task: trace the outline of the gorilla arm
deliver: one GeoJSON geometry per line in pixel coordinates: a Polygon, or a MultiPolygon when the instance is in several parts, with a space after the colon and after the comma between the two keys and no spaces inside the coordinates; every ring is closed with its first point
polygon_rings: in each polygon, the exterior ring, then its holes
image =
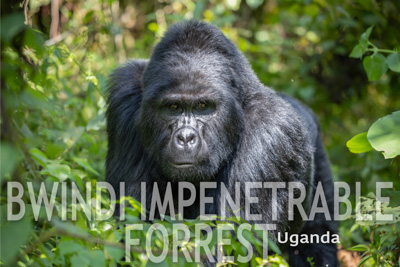
{"type": "MultiPolygon", "coordinates": [[[[250,98],[248,104],[244,107],[245,123],[242,135],[237,148],[236,155],[242,155],[234,158],[229,171],[229,178],[224,181],[229,191],[234,192],[234,182],[284,182],[286,187],[277,191],[277,203],[272,202],[272,190],[267,188],[250,190],[254,193],[244,192],[245,187],[241,185],[241,196],[244,203],[244,196],[258,195],[258,203],[252,205],[251,214],[262,214],[262,220],[257,223],[277,223],[277,231],[287,231],[289,226],[291,232],[297,232],[302,226],[296,218],[300,215],[295,213],[294,223],[288,223],[288,207],[289,195],[287,182],[300,182],[304,185],[308,192],[304,207],[307,211],[308,201],[311,196],[309,192],[312,186],[313,172],[313,149],[311,145],[311,137],[297,113],[289,104],[268,88],[264,89],[250,98]],[[277,216],[276,220],[272,220],[272,204],[276,206],[277,216]],[[255,190],[259,190],[256,195],[255,190]]],[[[242,210],[241,218],[245,218],[244,210],[242,210]]],[[[243,202],[240,207],[245,207],[243,202]]]]}
{"type": "MultiPolygon", "coordinates": [[[[147,157],[144,151],[137,125],[137,119],[139,115],[142,96],[142,74],[147,65],[148,60],[131,60],[114,71],[109,82],[107,118],[108,144],[108,151],[106,163],[106,180],[114,187],[118,200],[120,191],[120,182],[125,182],[126,185],[134,184],[136,186],[127,186],[126,191],[126,195],[131,196],[140,201],[141,200],[140,181],[148,182],[149,187],[156,176],[157,170],[153,161],[147,157]]],[[[148,194],[148,199],[152,196],[148,194]]]]}

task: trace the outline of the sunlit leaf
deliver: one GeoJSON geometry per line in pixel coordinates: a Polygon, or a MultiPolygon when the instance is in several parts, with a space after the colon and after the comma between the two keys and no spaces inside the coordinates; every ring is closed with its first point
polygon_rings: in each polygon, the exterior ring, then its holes
{"type": "Polygon", "coordinates": [[[238,10],[240,6],[241,0],[225,0],[227,7],[232,10],[238,10]]]}
{"type": "Polygon", "coordinates": [[[368,140],[374,149],[378,151],[382,151],[385,158],[393,158],[400,154],[400,110],[390,115],[388,115],[376,121],[370,128],[367,135],[368,140]]]}
{"type": "Polygon", "coordinates": [[[357,244],[359,245],[356,245],[352,247],[347,249],[347,250],[352,251],[356,251],[361,252],[369,250],[369,247],[367,245],[361,244],[357,244]]]}
{"type": "Polygon", "coordinates": [[[31,148],[29,151],[32,157],[35,161],[37,163],[43,167],[47,167],[46,166],[48,160],[47,157],[43,152],[36,148],[31,148]]]}
{"type": "Polygon", "coordinates": [[[346,143],[346,145],[352,153],[362,153],[370,151],[373,149],[369,142],[367,138],[367,132],[365,132],[355,136],[346,143]]]}
{"type": "Polygon", "coordinates": [[[66,180],[69,176],[71,173],[71,169],[68,165],[60,164],[48,164],[46,169],[43,170],[42,173],[46,173],[51,175],[57,178],[62,182],[66,180]]]}
{"type": "Polygon", "coordinates": [[[369,255],[365,257],[360,260],[357,266],[358,267],[362,266],[363,264],[367,262],[371,257],[372,259],[372,255],[369,255]]]}
{"type": "Polygon", "coordinates": [[[258,8],[263,2],[263,0],[246,0],[247,5],[251,8],[254,9],[258,8]]]}

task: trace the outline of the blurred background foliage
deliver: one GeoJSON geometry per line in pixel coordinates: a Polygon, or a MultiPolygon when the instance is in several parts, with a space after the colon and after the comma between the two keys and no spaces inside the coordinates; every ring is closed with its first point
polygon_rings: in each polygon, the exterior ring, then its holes
{"type": "MultiPolygon", "coordinates": [[[[104,118],[107,77],[115,67],[130,58],[148,58],[154,46],[169,26],[184,19],[197,19],[209,22],[219,27],[243,52],[264,84],[298,98],[311,107],[320,119],[325,144],[330,157],[335,180],[349,183],[354,193],[355,182],[361,182],[362,196],[375,191],[375,182],[380,181],[393,181],[395,190],[400,188],[400,166],[398,157],[387,161],[378,151],[351,155],[345,143],[356,134],[366,131],[377,119],[400,109],[400,84],[398,72],[388,71],[379,76],[377,81],[369,82],[361,60],[348,57],[367,28],[375,26],[368,39],[378,48],[400,51],[400,1],[354,0],[223,0],[204,1],[174,0],[144,1],[86,0],[25,0],[25,1],[1,1],[1,173],[2,191],[1,198],[2,212],[1,247],[3,264],[19,259],[19,266],[32,265],[48,266],[53,265],[99,266],[116,263],[123,256],[106,250],[106,246],[84,238],[78,239],[56,223],[49,224],[44,218],[33,224],[30,218],[13,223],[5,222],[6,181],[33,182],[45,181],[50,188],[53,181],[76,181],[80,190],[85,191],[84,182],[104,181],[104,166],[107,144],[104,118]],[[12,229],[26,229],[16,234],[9,234],[12,229]],[[55,229],[54,234],[45,234],[55,229]]],[[[368,266],[399,266],[400,244],[399,224],[387,224],[382,226],[358,224],[352,219],[341,222],[340,232],[341,240],[340,249],[363,244],[353,253],[343,250],[339,254],[344,266],[356,266],[362,257],[368,266]]],[[[90,224],[83,219],[75,224],[89,232],[91,236],[113,241],[121,241],[121,232],[108,230],[115,229],[115,222],[109,221],[90,224]]],[[[137,255],[139,266],[145,262],[139,251],[137,255]]],[[[26,203],[30,205],[27,191],[24,196],[26,203]]],[[[350,199],[355,207],[353,194],[350,199]]]]}

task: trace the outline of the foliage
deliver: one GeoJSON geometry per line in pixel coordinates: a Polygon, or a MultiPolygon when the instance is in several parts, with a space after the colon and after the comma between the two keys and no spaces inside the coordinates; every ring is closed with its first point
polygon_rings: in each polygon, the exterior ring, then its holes
{"type": "MultiPolygon", "coordinates": [[[[106,220],[86,219],[89,208],[94,218],[103,218],[110,205],[107,194],[95,200],[95,184],[104,180],[104,162],[107,146],[104,117],[107,78],[113,68],[130,57],[145,58],[149,56],[151,49],[169,25],[185,18],[203,19],[217,25],[245,54],[263,83],[298,98],[310,106],[320,118],[324,139],[332,164],[335,180],[349,182],[361,181],[362,196],[375,189],[375,181],[393,182],[394,190],[385,192],[392,202],[387,208],[398,212],[399,200],[399,142],[398,128],[400,99],[398,36],[400,36],[399,1],[278,1],[239,0],[219,1],[144,1],[132,3],[128,1],[65,1],[60,4],[58,35],[50,36],[52,21],[50,1],[25,1],[26,6],[2,2],[1,31],[1,117],[1,260],[6,267],[16,261],[21,266],[98,266],[123,264],[125,224],[140,222],[141,207],[135,200],[126,198],[127,221],[122,223],[110,218],[106,220]],[[70,206],[66,208],[68,221],[61,220],[63,213],[62,197],[60,188],[54,201],[53,219],[49,221],[43,205],[39,213],[28,192],[37,200],[40,195],[40,182],[45,182],[46,193],[41,196],[51,195],[55,182],[66,182],[66,196],[71,197],[74,181],[80,194],[102,205],[93,206],[78,205],[77,220],[71,220],[70,206]],[[7,192],[6,182],[20,181],[25,189],[23,198],[27,213],[20,221],[7,221],[7,195],[18,195],[18,190],[7,192]],[[361,153],[356,155],[349,153],[345,145],[353,134],[365,132],[347,143],[352,152],[361,153]],[[373,148],[392,160],[386,160],[377,152],[367,153],[373,148]],[[381,49],[377,47],[388,47],[394,50],[381,49]],[[29,181],[33,190],[29,191],[29,181]]],[[[354,220],[342,221],[340,229],[341,248],[352,248],[364,256],[359,265],[373,266],[400,265],[399,230],[398,221],[370,225],[354,220]]],[[[148,265],[144,242],[139,246],[132,247],[131,254],[134,266],[148,265]]],[[[375,213],[374,196],[364,198],[362,209],[367,212],[375,213]]],[[[277,249],[268,260],[274,266],[287,265],[277,249]]],[[[163,238],[156,234],[150,245],[156,252],[163,248],[163,238]]],[[[170,238],[173,224],[168,219],[157,222],[165,226],[170,238]]],[[[237,240],[231,236],[232,244],[225,249],[240,250],[237,240]]],[[[255,234],[247,236],[257,248],[260,241],[255,234]]],[[[264,260],[254,255],[252,261],[253,265],[262,265],[264,260]]],[[[186,247],[194,247],[197,240],[192,240],[186,247]]],[[[195,222],[187,220],[183,222],[190,227],[195,222]]],[[[216,220],[208,225],[225,224],[216,220]]],[[[355,198],[353,193],[350,198],[355,208],[355,198]]],[[[168,265],[168,260],[157,265],[168,265]]],[[[183,261],[181,266],[192,266],[183,261]]],[[[135,233],[142,239],[144,233],[135,233]]],[[[144,222],[144,228],[152,227],[144,222]]]]}
{"type": "Polygon", "coordinates": [[[355,136],[346,143],[351,152],[356,153],[361,153],[370,151],[374,149],[378,151],[384,151],[383,154],[386,158],[393,158],[400,154],[400,133],[398,127],[400,124],[400,112],[398,111],[390,115],[385,116],[374,123],[370,128],[367,133],[362,133],[355,136]]]}
{"type": "MultiPolygon", "coordinates": [[[[400,133],[398,129],[400,122],[400,112],[396,112],[391,115],[386,116],[380,119],[373,124],[368,131],[368,133],[362,133],[352,138],[347,144],[351,152],[356,153],[361,153],[370,151],[373,148],[379,151],[384,151],[383,154],[386,158],[393,158],[398,155],[400,155],[400,133]]],[[[379,80],[382,76],[389,69],[395,72],[400,72],[400,52],[377,48],[373,43],[368,40],[372,30],[371,26],[361,36],[359,43],[353,49],[349,57],[360,58],[367,52],[373,52],[372,56],[366,56],[363,61],[363,64],[368,76],[369,81],[379,80]],[[391,53],[387,58],[378,52],[391,53]]]]}
{"type": "MultiPolygon", "coordinates": [[[[364,201],[358,202],[358,209],[363,209],[365,214],[371,215],[374,219],[370,221],[359,220],[361,225],[375,226],[379,233],[375,235],[375,228],[371,236],[372,241],[369,246],[363,245],[356,245],[348,250],[364,252],[358,266],[362,265],[369,261],[371,261],[380,266],[392,266],[392,254],[388,251],[397,250],[397,246],[393,246],[393,242],[398,243],[398,237],[387,235],[392,231],[398,234],[399,230],[394,225],[392,229],[385,227],[378,227],[378,224],[394,224],[400,222],[400,207],[384,205],[382,205],[382,211],[375,210],[375,198],[365,198],[364,201]],[[375,219],[378,212],[393,214],[393,220],[380,222],[375,219]]],[[[361,153],[373,150],[381,151],[385,158],[393,158],[400,154],[400,133],[399,129],[400,121],[400,111],[397,111],[392,114],[379,119],[369,128],[368,132],[359,134],[355,136],[350,140],[346,144],[350,151],[354,153],[361,153]]],[[[371,81],[379,80],[389,69],[395,72],[400,72],[399,52],[379,48],[369,41],[369,37],[372,31],[373,27],[369,27],[361,36],[359,43],[352,50],[350,57],[360,58],[368,52],[372,52],[373,54],[364,58],[363,65],[367,73],[368,79],[371,81]],[[387,58],[379,52],[390,53],[387,58]]],[[[395,191],[393,195],[392,202],[398,203],[400,199],[399,191],[395,191]]]]}
{"type": "Polygon", "coordinates": [[[363,61],[363,64],[368,76],[369,81],[375,81],[380,79],[387,71],[389,69],[395,72],[400,72],[400,52],[384,49],[380,49],[368,40],[371,33],[373,27],[369,27],[367,31],[362,34],[360,39],[359,44],[354,47],[349,57],[358,58],[362,58],[362,56],[368,52],[373,52],[373,54],[365,57],[363,61]],[[387,58],[380,53],[391,53],[387,58]]]}

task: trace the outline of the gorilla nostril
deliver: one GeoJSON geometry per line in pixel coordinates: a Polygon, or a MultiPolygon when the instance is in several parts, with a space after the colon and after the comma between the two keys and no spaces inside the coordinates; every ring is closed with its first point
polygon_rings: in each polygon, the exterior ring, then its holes
{"type": "Polygon", "coordinates": [[[183,135],[178,135],[177,139],[178,137],[178,141],[179,140],[183,142],[185,141],[185,137],[184,139],[183,135]]]}
{"type": "Polygon", "coordinates": [[[191,133],[186,139],[187,139],[187,143],[193,144],[195,141],[195,134],[191,133]]]}
{"type": "Polygon", "coordinates": [[[197,139],[197,135],[194,129],[188,128],[184,128],[182,129],[181,129],[176,133],[175,138],[176,145],[181,146],[186,146],[190,145],[191,146],[195,146],[198,141],[197,139]]]}
{"type": "Polygon", "coordinates": [[[186,144],[184,145],[191,143],[189,144],[193,144],[195,141],[195,135],[192,133],[191,133],[187,135],[178,135],[178,137],[179,141],[180,141],[184,144],[186,144]]]}
{"type": "Polygon", "coordinates": [[[183,146],[184,144],[185,146],[185,137],[184,139],[183,135],[179,134],[177,136],[177,142],[178,144],[183,146]]]}

